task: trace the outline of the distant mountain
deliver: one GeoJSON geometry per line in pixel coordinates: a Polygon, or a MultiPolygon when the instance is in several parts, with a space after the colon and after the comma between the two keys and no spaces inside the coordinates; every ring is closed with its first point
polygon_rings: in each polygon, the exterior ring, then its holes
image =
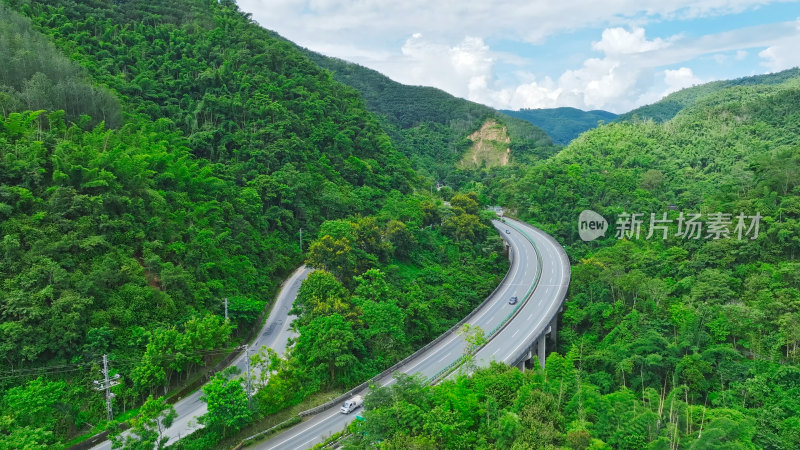
{"type": "MultiPolygon", "coordinates": [[[[396,148],[408,156],[418,173],[452,184],[463,177],[457,173],[459,168],[470,166],[460,163],[466,154],[476,151],[475,146],[480,145],[467,137],[494,121],[506,127],[510,142],[507,146],[510,150],[510,161],[526,162],[547,158],[559,149],[544,131],[528,122],[511,117],[487,106],[456,97],[434,87],[410,86],[396,82],[376,71],[359,65],[305,50],[308,56],[320,66],[331,71],[335,80],[351,86],[360,92],[369,110],[378,116],[382,126],[390,136],[396,148]]],[[[490,158],[478,167],[497,165],[499,158],[490,158]]]]}
{"type": "Polygon", "coordinates": [[[739,79],[715,81],[677,91],[652,104],[643,106],[618,116],[616,121],[645,120],[651,119],[656,122],[664,122],[671,119],[679,112],[685,108],[694,105],[703,98],[729,87],[742,86],[754,86],[777,85],[790,79],[800,77],[800,68],[794,68],[776,73],[738,78],[739,79]]]}
{"type": "Polygon", "coordinates": [[[504,114],[525,120],[543,129],[557,144],[566,145],[583,132],[596,127],[599,121],[609,122],[615,119],[617,115],[607,111],[599,110],[585,111],[569,107],[559,107],[561,108],[529,109],[523,109],[518,111],[506,110],[501,110],[504,114]]]}

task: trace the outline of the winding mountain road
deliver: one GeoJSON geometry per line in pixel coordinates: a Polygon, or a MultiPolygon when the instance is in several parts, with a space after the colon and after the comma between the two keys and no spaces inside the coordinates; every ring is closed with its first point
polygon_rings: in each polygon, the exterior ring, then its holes
{"type": "MultiPolygon", "coordinates": [[[[550,236],[534,227],[515,220],[505,219],[506,223],[493,220],[494,225],[509,245],[511,252],[511,266],[505,279],[492,295],[465,323],[482,327],[491,340],[475,354],[475,361],[483,367],[493,360],[514,364],[523,364],[531,355],[531,347],[537,344],[544,354],[544,336],[554,325],[569,284],[570,271],[568,258],[562,247],[550,236]],[[519,306],[509,305],[509,299],[513,296],[519,297],[519,306]],[[491,332],[499,329],[495,335],[489,336],[491,332]]],[[[321,442],[333,433],[340,431],[355,418],[356,413],[340,414],[337,405],[251,448],[264,449],[305,449],[321,442]]],[[[455,331],[423,352],[415,355],[396,371],[409,374],[421,374],[428,379],[436,378],[463,355],[466,347],[464,339],[455,331]]],[[[375,381],[377,385],[385,386],[394,383],[394,378],[390,374],[375,381]]]]}
{"type": "MultiPolygon", "coordinates": [[[[301,266],[285,281],[265,323],[251,346],[255,351],[263,346],[271,348],[280,355],[284,355],[289,339],[295,335],[289,328],[291,323],[295,316],[289,316],[289,312],[297,295],[299,287],[313,269],[301,266]]],[[[176,402],[174,406],[177,416],[171,427],[166,430],[166,434],[169,438],[168,443],[172,443],[202,427],[202,425],[197,423],[197,419],[207,412],[207,404],[201,400],[203,390],[199,389],[188,396],[176,402]]],[[[231,365],[236,366],[241,370],[245,370],[245,356],[243,352],[231,365]]],[[[111,442],[107,440],[97,445],[92,449],[103,450],[110,450],[112,446],[111,442]]]]}

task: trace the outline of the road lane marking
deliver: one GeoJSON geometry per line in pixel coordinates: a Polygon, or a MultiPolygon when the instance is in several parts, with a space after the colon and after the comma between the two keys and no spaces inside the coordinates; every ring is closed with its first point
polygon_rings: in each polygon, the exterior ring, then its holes
{"type": "MultiPolygon", "coordinates": [[[[489,301],[484,307],[484,311],[470,319],[468,323],[475,324],[492,309],[491,305],[492,301],[489,301]]],[[[412,370],[427,360],[434,357],[435,353],[426,358],[423,358],[416,363],[410,366],[401,368],[404,373],[411,374],[412,370]]],[[[502,290],[497,292],[498,300],[502,300],[508,293],[509,288],[519,284],[517,283],[506,283],[502,290]]],[[[515,279],[522,263],[518,258],[515,265],[512,261],[513,267],[512,276],[506,281],[513,282],[515,279]]],[[[451,336],[451,337],[439,343],[440,347],[444,347],[460,337],[455,331],[451,336]]],[[[522,248],[527,257],[528,246],[522,245],[519,247],[522,248]]],[[[529,242],[530,241],[524,240],[530,246],[534,245],[529,242]]],[[[527,277],[527,265],[526,270],[525,277],[527,277]]],[[[442,361],[443,357],[438,360],[442,361]]]]}
{"type": "Polygon", "coordinates": [[[302,444],[302,448],[307,448],[307,446],[308,444],[313,442],[317,440],[319,438],[312,438],[311,440],[307,441],[306,442],[302,444]]]}
{"type": "MultiPolygon", "coordinates": [[[[306,432],[308,428],[309,429],[313,427],[309,426],[307,428],[278,443],[273,446],[269,447],[271,449],[277,448],[284,444],[285,443],[306,432]]],[[[329,415],[318,422],[321,423],[325,422],[328,420],[341,412],[337,411],[333,414],[329,415]]]]}
{"type": "MultiPolygon", "coordinates": [[[[302,433],[310,431],[313,428],[329,420],[339,412],[337,411],[336,413],[324,418],[313,427],[309,427],[297,434],[277,444],[278,447],[302,433]]],[[[479,319],[486,315],[493,308],[487,307],[482,311],[480,315],[473,318],[470,322],[477,323],[479,319]]],[[[427,358],[421,360],[406,370],[410,373],[410,369],[416,367],[422,363],[431,359],[438,351],[431,349],[435,351],[427,358]]],[[[514,268],[514,273],[510,280],[513,281],[516,277],[516,273],[522,260],[515,255],[514,257],[518,262],[514,268]]],[[[536,325],[528,334],[529,338],[542,322],[548,311],[546,311],[542,319],[540,319],[536,325]]],[[[451,338],[446,341],[439,344],[443,347],[457,339],[455,333],[451,338]]],[[[518,253],[524,253],[525,259],[529,259],[528,252],[529,254],[528,247],[524,246],[522,248],[523,252],[515,252],[518,253]]],[[[557,294],[563,291],[564,285],[563,279],[560,285],[550,285],[553,286],[559,286],[559,289],[555,289],[557,294]]],[[[561,252],[557,252],[559,261],[564,265],[564,259],[561,252]]],[[[503,291],[507,292],[510,286],[506,284],[501,291],[498,291],[498,296],[503,294],[499,293],[503,291]]],[[[529,273],[530,266],[526,265],[525,276],[529,273]]],[[[494,351],[493,355],[497,354],[503,348],[501,347],[494,351]]],[[[541,303],[544,299],[537,295],[538,301],[537,303],[541,303]]],[[[382,385],[390,384],[395,380],[391,379],[382,385]]],[[[452,349],[449,353],[442,358],[443,359],[449,356],[453,353],[452,349]]],[[[533,312],[529,315],[528,320],[533,318],[534,313],[533,312]]],[[[551,275],[555,274],[555,268],[551,268],[551,275]]],[[[517,329],[512,336],[516,336],[520,329],[517,329]]],[[[541,239],[540,233],[534,232],[537,236],[537,237],[541,239]]],[[[305,445],[318,438],[315,438],[303,444],[305,445]]],[[[563,278],[563,274],[561,274],[560,265],[559,267],[560,277],[563,278]]],[[[548,245],[553,246],[555,245],[551,242],[547,242],[548,245]]],[[[550,293],[551,289],[547,289],[546,294],[550,293]]],[[[521,347],[519,346],[515,349],[515,353],[521,347]]],[[[548,252],[548,257],[551,257],[550,252],[548,252]]],[[[551,309],[554,302],[551,301],[551,309]]],[[[545,241],[550,241],[546,239],[545,241]]]]}

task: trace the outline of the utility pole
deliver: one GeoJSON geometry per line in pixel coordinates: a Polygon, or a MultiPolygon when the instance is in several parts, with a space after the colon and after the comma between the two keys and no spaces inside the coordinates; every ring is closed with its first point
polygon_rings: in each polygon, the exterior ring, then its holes
{"type": "Polygon", "coordinates": [[[300,248],[301,254],[303,250],[302,239],[302,228],[300,228],[300,248]]]}
{"type": "Polygon", "coordinates": [[[250,358],[249,360],[250,354],[250,349],[249,345],[245,345],[245,353],[246,375],[246,390],[248,402],[249,403],[251,396],[252,388],[251,383],[251,379],[250,358]]]}
{"type": "Polygon", "coordinates": [[[112,399],[116,396],[111,392],[110,388],[119,384],[120,375],[116,373],[113,377],[109,377],[108,359],[108,354],[103,354],[103,368],[100,372],[104,375],[104,380],[93,380],[95,390],[101,391],[105,390],[107,417],[108,421],[113,420],[112,399]]]}
{"type": "Polygon", "coordinates": [[[224,314],[225,320],[227,323],[228,319],[228,297],[224,298],[224,314]]]}

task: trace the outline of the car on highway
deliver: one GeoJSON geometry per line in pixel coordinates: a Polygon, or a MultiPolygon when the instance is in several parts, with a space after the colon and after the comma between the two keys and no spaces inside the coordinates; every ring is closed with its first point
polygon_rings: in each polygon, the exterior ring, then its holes
{"type": "Polygon", "coordinates": [[[505,231],[506,234],[510,234],[510,232],[507,228],[505,231]]]}
{"type": "Polygon", "coordinates": [[[511,305],[515,305],[518,301],[518,297],[516,296],[512,296],[509,300],[509,304],[511,305]]]}
{"type": "Polygon", "coordinates": [[[348,414],[354,410],[358,407],[363,403],[363,396],[357,395],[348,400],[341,406],[340,411],[343,414],[348,414]]]}

